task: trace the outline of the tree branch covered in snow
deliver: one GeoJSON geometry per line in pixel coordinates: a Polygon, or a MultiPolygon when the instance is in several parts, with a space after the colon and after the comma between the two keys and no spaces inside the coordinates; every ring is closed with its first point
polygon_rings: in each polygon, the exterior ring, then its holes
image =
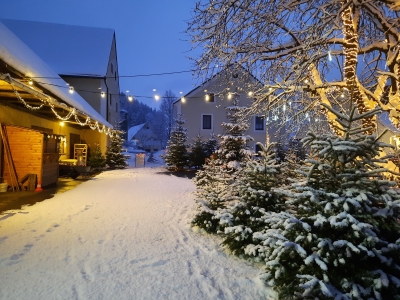
{"type": "MultiPolygon", "coordinates": [[[[255,83],[247,88],[254,92],[255,100],[248,114],[255,114],[268,110],[283,123],[289,123],[294,129],[305,123],[312,124],[327,120],[332,129],[336,129],[335,117],[319,105],[323,103],[345,111],[351,100],[362,114],[378,105],[385,111],[390,111],[391,121],[398,127],[400,120],[400,44],[399,4],[393,0],[362,1],[356,0],[226,0],[204,0],[197,3],[187,31],[195,47],[202,48],[204,53],[193,59],[198,70],[197,75],[202,78],[209,78],[222,69],[232,65],[243,67],[259,79],[263,85],[255,83]]],[[[364,127],[370,127],[374,123],[374,119],[364,119],[364,127]]]]}

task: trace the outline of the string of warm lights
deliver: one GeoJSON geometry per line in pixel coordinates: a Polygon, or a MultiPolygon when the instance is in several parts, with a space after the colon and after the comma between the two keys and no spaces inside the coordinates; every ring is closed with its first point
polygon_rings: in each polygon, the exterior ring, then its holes
{"type": "MultiPolygon", "coordinates": [[[[82,126],[88,125],[92,130],[97,129],[100,133],[104,133],[112,138],[113,134],[113,129],[109,128],[104,125],[101,127],[97,121],[93,122],[89,116],[86,116],[85,122],[80,122],[78,118],[78,112],[75,108],[69,107],[63,103],[59,105],[65,107],[64,109],[68,111],[67,115],[63,117],[57,112],[53,103],[54,100],[48,95],[46,99],[38,98],[42,103],[40,106],[34,107],[28,104],[20,95],[16,89],[13,83],[14,79],[8,74],[3,74],[4,79],[8,79],[7,81],[10,85],[18,100],[27,108],[31,110],[38,110],[42,108],[46,104],[48,105],[53,113],[57,119],[61,120],[62,122],[67,121],[74,117],[78,124],[82,126]]],[[[34,90],[36,90],[32,87],[27,87],[34,90]]],[[[19,84],[23,85],[22,83],[19,84]]]]}
{"type": "MultiPolygon", "coordinates": [[[[359,44],[358,37],[353,18],[353,14],[351,6],[348,6],[342,13],[343,30],[344,40],[343,46],[344,56],[344,76],[346,84],[350,90],[353,99],[360,115],[372,109],[365,104],[369,102],[363,97],[367,97],[362,92],[358,85],[359,85],[356,73],[358,52],[359,44]]],[[[372,134],[376,129],[376,124],[374,121],[374,117],[363,118],[363,127],[367,134],[372,134]]]]}

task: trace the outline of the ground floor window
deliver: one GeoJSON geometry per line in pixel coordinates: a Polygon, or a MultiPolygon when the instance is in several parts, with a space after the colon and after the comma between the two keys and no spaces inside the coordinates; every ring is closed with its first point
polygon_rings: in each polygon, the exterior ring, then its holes
{"type": "Polygon", "coordinates": [[[212,129],[212,115],[202,115],[202,129],[212,129]]]}

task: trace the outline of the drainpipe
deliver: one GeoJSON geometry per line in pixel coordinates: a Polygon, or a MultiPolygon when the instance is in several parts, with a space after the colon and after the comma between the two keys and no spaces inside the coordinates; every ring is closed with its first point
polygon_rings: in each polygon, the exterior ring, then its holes
{"type": "Polygon", "coordinates": [[[106,100],[107,98],[106,109],[106,121],[109,122],[109,97],[112,97],[109,94],[109,89],[106,81],[107,77],[105,75],[104,80],[106,87],[107,91],[107,95],[106,100]]]}

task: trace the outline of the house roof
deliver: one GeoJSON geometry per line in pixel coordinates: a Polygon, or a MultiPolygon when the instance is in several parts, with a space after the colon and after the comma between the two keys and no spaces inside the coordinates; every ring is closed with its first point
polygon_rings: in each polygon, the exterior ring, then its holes
{"type": "Polygon", "coordinates": [[[57,74],[64,75],[75,75],[95,77],[102,77],[106,76],[112,43],[114,36],[114,30],[105,28],[98,28],[49,23],[20,20],[0,19],[1,22],[50,66],[57,74]]]}
{"type": "MultiPolygon", "coordinates": [[[[207,83],[211,81],[215,78],[220,74],[227,71],[227,69],[231,68],[233,65],[233,63],[222,70],[218,72],[208,79],[196,87],[194,88],[182,97],[179,97],[173,104],[177,103],[177,102],[181,101],[182,98],[190,97],[189,95],[195,91],[199,88],[203,86],[207,83]]],[[[252,77],[258,82],[261,84],[262,84],[260,80],[255,77],[250,71],[246,70],[243,66],[239,65],[238,66],[243,70],[241,71],[249,73],[251,77],[252,77]]]]}
{"type": "Polygon", "coordinates": [[[139,131],[146,123],[142,123],[144,124],[137,125],[130,128],[129,127],[128,134],[128,141],[130,141],[139,131]]]}
{"type": "Polygon", "coordinates": [[[36,83],[41,86],[53,94],[57,97],[86,115],[106,126],[113,128],[113,126],[109,123],[77,93],[70,94],[67,87],[67,83],[35,53],[0,21],[0,60],[2,60],[19,72],[30,78],[40,78],[40,81],[36,83]]]}

